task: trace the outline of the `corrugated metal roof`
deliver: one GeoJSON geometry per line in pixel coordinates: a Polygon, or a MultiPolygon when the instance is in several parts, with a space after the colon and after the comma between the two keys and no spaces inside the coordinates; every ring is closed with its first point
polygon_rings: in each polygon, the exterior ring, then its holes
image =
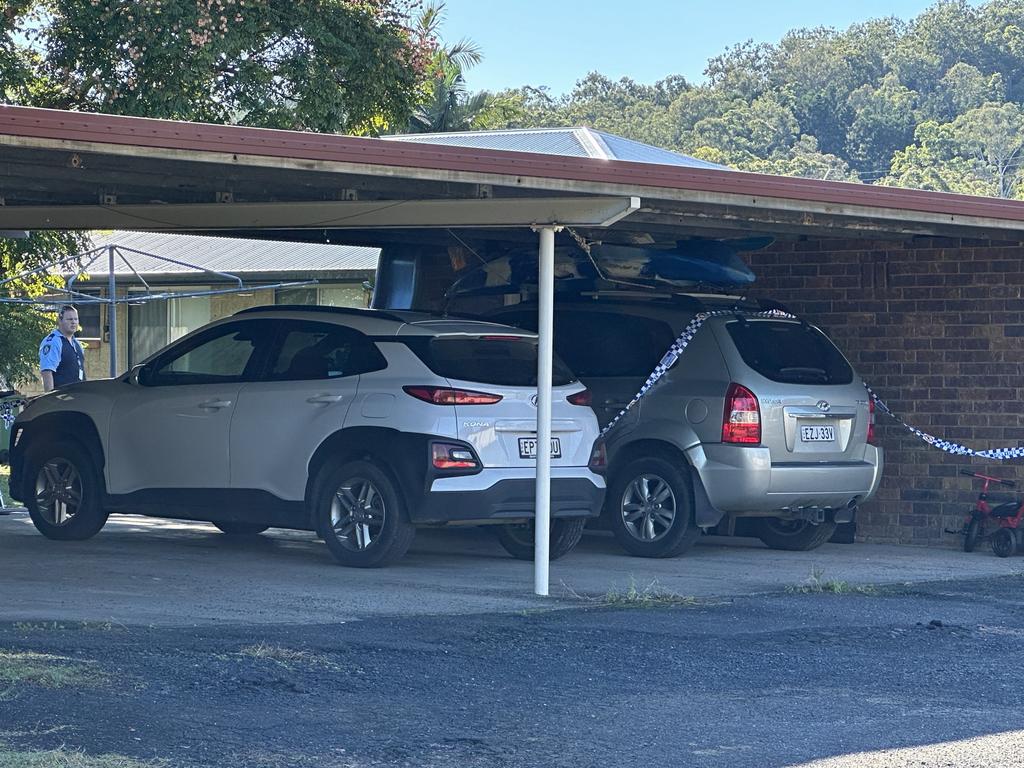
{"type": "Polygon", "coordinates": [[[731,170],[727,167],[585,127],[542,129],[518,129],[422,134],[406,134],[380,137],[386,140],[425,144],[537,153],[573,157],[586,157],[613,160],[621,160],[687,167],[731,170]]]}
{"type": "MultiPolygon", "coordinates": [[[[380,249],[342,245],[286,242],[206,236],[116,231],[90,232],[92,247],[118,246],[201,266],[210,270],[240,275],[256,273],[371,272],[376,269],[380,249]]],[[[131,265],[139,274],[197,274],[194,269],[138,254],[125,254],[131,265]]],[[[92,278],[108,274],[108,259],[103,255],[88,269],[92,278]]],[[[115,263],[115,274],[131,274],[131,269],[119,259],[115,263]]]]}

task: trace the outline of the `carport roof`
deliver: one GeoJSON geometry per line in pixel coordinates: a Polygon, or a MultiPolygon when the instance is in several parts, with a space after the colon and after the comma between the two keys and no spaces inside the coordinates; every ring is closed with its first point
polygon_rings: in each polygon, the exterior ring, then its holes
{"type": "Polygon", "coordinates": [[[556,201],[640,197],[640,209],[609,227],[581,233],[610,242],[637,243],[665,242],[696,235],[721,237],[765,233],[777,236],[868,237],[939,235],[1019,238],[1024,228],[1024,202],[693,167],[397,141],[0,106],[0,229],[135,229],[155,231],[202,231],[339,242],[360,243],[451,241],[446,230],[458,228],[460,238],[533,239],[523,225],[494,227],[495,221],[510,220],[559,208],[556,201]],[[408,230],[386,230],[388,216],[401,214],[408,230]]]}

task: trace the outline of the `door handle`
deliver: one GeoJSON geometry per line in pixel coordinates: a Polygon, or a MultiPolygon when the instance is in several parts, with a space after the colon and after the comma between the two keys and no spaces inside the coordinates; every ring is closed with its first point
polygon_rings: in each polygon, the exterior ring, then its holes
{"type": "Polygon", "coordinates": [[[198,408],[207,409],[219,409],[228,407],[232,405],[232,400],[212,400],[199,404],[198,408]]]}
{"type": "Polygon", "coordinates": [[[311,397],[307,399],[307,402],[315,404],[327,404],[339,402],[344,399],[344,395],[330,395],[324,394],[311,397]]]}

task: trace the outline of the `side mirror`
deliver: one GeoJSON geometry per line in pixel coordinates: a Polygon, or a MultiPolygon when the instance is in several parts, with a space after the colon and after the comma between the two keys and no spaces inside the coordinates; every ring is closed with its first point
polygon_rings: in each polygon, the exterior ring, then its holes
{"type": "Polygon", "coordinates": [[[130,383],[140,386],[146,386],[150,372],[146,365],[140,364],[132,368],[128,379],[130,383]]]}

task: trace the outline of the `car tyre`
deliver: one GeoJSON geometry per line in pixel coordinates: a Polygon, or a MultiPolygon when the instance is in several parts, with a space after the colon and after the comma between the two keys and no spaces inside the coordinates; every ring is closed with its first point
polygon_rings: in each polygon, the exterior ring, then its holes
{"type": "Polygon", "coordinates": [[[404,503],[396,483],[385,469],[370,461],[360,460],[337,466],[326,465],[322,471],[312,498],[315,528],[338,563],[351,567],[380,567],[400,559],[406,552],[414,539],[415,529],[408,521],[404,503]]]}
{"type": "Polygon", "coordinates": [[[260,534],[267,530],[270,526],[255,523],[251,523],[232,521],[214,521],[212,524],[224,534],[232,536],[252,536],[260,534]]]}
{"type": "MultiPolygon", "coordinates": [[[[535,557],[535,523],[531,521],[526,523],[495,526],[495,532],[499,541],[509,554],[520,560],[533,561],[535,557]]],[[[587,518],[559,518],[551,521],[549,540],[549,560],[557,560],[570,552],[580,542],[587,518]]]]}
{"type": "Polygon", "coordinates": [[[802,520],[783,520],[779,518],[771,517],[760,519],[757,524],[757,535],[765,545],[773,549],[795,551],[809,551],[817,548],[828,541],[835,531],[837,524],[833,521],[827,521],[817,524],[802,520]]]}
{"type": "Polygon", "coordinates": [[[635,556],[654,558],[668,558],[683,554],[695,544],[701,533],[695,522],[693,492],[687,468],[659,457],[644,457],[632,461],[614,474],[606,500],[606,516],[616,540],[626,551],[635,556]]]}
{"type": "Polygon", "coordinates": [[[97,534],[105,525],[108,515],[103,508],[103,488],[102,479],[93,459],[81,445],[72,441],[55,441],[41,446],[29,455],[26,476],[29,483],[26,505],[33,523],[40,533],[52,540],[77,541],[88,539],[97,534]]]}

